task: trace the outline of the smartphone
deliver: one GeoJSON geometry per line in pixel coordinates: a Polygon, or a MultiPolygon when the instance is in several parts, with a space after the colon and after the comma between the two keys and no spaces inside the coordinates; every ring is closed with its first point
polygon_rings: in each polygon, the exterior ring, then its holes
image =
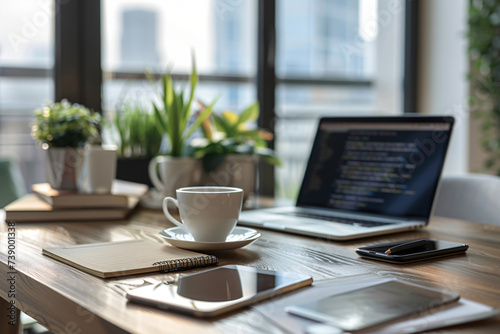
{"type": "Polygon", "coordinates": [[[462,253],[468,249],[468,245],[464,243],[440,240],[432,239],[423,239],[428,241],[426,244],[422,246],[405,250],[394,254],[385,254],[385,251],[400,244],[413,241],[411,240],[372,246],[358,248],[355,252],[363,258],[378,260],[393,263],[405,263],[430,259],[433,258],[462,253]]]}
{"type": "Polygon", "coordinates": [[[285,310],[289,313],[336,327],[346,331],[355,331],[364,329],[406,316],[412,315],[430,308],[459,300],[459,294],[394,280],[386,282],[304,303],[290,306],[285,310]]]}
{"type": "Polygon", "coordinates": [[[312,277],[308,275],[267,270],[235,265],[228,265],[186,276],[180,277],[177,282],[163,282],[159,284],[146,286],[131,290],[127,294],[128,300],[168,310],[172,310],[200,317],[213,317],[261,300],[273,296],[305,286],[312,284],[312,277]]]}

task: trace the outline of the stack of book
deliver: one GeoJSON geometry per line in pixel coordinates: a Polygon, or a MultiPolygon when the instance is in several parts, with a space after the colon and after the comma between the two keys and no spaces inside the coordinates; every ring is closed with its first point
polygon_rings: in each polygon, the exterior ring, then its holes
{"type": "Polygon", "coordinates": [[[118,180],[113,181],[111,193],[107,194],[87,194],[64,191],[59,191],[51,188],[49,184],[33,184],[32,189],[33,193],[28,194],[11,203],[5,207],[6,221],[48,221],[101,220],[124,219],[138,203],[141,197],[147,193],[148,189],[147,185],[118,180]]]}

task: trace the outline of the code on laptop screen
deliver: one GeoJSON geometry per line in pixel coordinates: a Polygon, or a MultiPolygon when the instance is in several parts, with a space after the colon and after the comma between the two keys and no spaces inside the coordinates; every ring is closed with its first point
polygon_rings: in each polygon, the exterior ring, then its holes
{"type": "Polygon", "coordinates": [[[299,196],[297,204],[303,206],[314,206],[368,213],[374,213],[402,217],[429,217],[432,204],[444,161],[450,136],[451,124],[446,122],[406,123],[364,123],[330,122],[326,118],[320,125],[299,196]]]}

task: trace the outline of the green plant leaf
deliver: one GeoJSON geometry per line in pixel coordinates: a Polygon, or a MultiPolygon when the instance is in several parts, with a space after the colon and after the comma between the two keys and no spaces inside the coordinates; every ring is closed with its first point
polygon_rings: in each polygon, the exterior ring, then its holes
{"type": "Polygon", "coordinates": [[[256,101],[245,109],[240,115],[236,125],[238,125],[246,123],[246,122],[256,120],[259,116],[259,105],[258,101],[256,101]]]}
{"type": "Polygon", "coordinates": [[[226,137],[232,137],[231,134],[231,130],[232,126],[231,125],[225,118],[218,115],[214,113],[213,116],[214,123],[216,127],[217,130],[222,132],[226,134],[226,137]]]}
{"type": "Polygon", "coordinates": [[[160,127],[163,132],[167,132],[168,128],[163,116],[159,109],[155,103],[153,103],[154,114],[156,115],[156,119],[160,127]]]}
{"type": "Polygon", "coordinates": [[[220,98],[216,98],[211,104],[200,113],[194,122],[188,130],[184,137],[186,139],[190,137],[194,132],[197,128],[199,128],[204,121],[209,117],[215,104],[218,100],[220,98]]]}
{"type": "Polygon", "coordinates": [[[73,104],[64,99],[60,102],[52,103],[47,103],[43,110],[34,110],[35,118],[33,124],[31,135],[39,143],[45,144],[54,147],[81,147],[87,143],[100,144],[100,130],[104,124],[100,114],[96,113],[81,105],[77,104],[73,104]]]}
{"type": "Polygon", "coordinates": [[[280,167],[282,166],[281,162],[278,158],[273,155],[267,155],[263,156],[264,160],[268,163],[275,166],[280,167]]]}
{"type": "Polygon", "coordinates": [[[163,96],[162,89],[162,87],[158,87],[157,81],[156,80],[152,72],[148,69],[146,69],[145,74],[147,80],[150,84],[155,94],[156,94],[159,96],[163,96]]]}
{"type": "Polygon", "coordinates": [[[181,137],[184,129],[181,129],[181,117],[179,107],[180,107],[179,96],[174,93],[174,100],[171,108],[169,114],[169,118],[170,124],[168,136],[169,136],[171,145],[171,155],[176,157],[181,156],[182,146],[182,139],[181,137]]]}
{"type": "Polygon", "coordinates": [[[172,82],[171,75],[167,74],[163,76],[163,101],[165,110],[167,110],[171,108],[174,101],[175,93],[172,82]]]}
{"type": "Polygon", "coordinates": [[[273,150],[268,148],[256,148],[254,153],[262,157],[269,163],[276,166],[281,167],[281,162],[275,155],[273,150]]]}
{"type": "Polygon", "coordinates": [[[125,153],[126,143],[125,127],[121,118],[116,114],[115,114],[113,119],[113,123],[117,131],[119,138],[120,143],[119,148],[119,150],[120,156],[124,156],[125,153]]]}
{"type": "Polygon", "coordinates": [[[189,123],[190,118],[191,114],[191,111],[186,109],[186,105],[184,103],[184,95],[182,91],[181,91],[177,97],[176,103],[177,102],[176,106],[178,113],[180,134],[182,134],[186,128],[189,123]]]}
{"type": "Polygon", "coordinates": [[[190,94],[189,99],[186,105],[185,104],[184,116],[186,123],[186,125],[189,120],[189,118],[191,113],[192,101],[193,103],[196,87],[198,83],[198,76],[196,67],[196,63],[193,51],[192,57],[192,72],[190,76],[190,94]]]}
{"type": "MultiPolygon", "coordinates": [[[[248,107],[240,114],[238,118],[234,124],[232,124],[227,132],[228,137],[234,137],[238,135],[240,125],[241,125],[251,120],[254,120],[258,118],[259,112],[259,105],[257,101],[256,101],[248,107]]],[[[229,122],[226,123],[230,124],[229,122]]]]}

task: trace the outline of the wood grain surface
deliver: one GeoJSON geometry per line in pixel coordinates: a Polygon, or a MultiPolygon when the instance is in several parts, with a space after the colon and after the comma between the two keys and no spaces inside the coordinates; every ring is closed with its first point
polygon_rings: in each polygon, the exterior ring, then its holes
{"type": "MultiPolygon", "coordinates": [[[[202,270],[197,269],[175,274],[169,273],[130,276],[113,279],[98,278],[42,255],[42,248],[111,241],[146,239],[167,243],[157,234],[163,229],[171,226],[160,211],[139,209],[127,221],[105,222],[19,223],[15,225],[15,302],[17,307],[56,333],[162,333],[166,332],[187,333],[193,332],[268,333],[281,333],[280,329],[265,321],[259,313],[248,308],[212,320],[202,320],[127,302],[125,294],[128,289],[150,282],[154,282],[202,270]]],[[[310,274],[316,281],[365,274],[370,274],[382,277],[390,276],[416,282],[422,282],[459,293],[464,298],[500,308],[500,226],[494,226],[435,217],[426,229],[343,242],[337,242],[270,231],[261,229],[262,237],[256,242],[244,248],[232,251],[214,253],[221,259],[220,265],[237,264],[261,268],[310,274]],[[468,243],[470,247],[466,254],[404,265],[388,264],[359,258],[354,251],[359,247],[380,243],[406,240],[414,238],[434,238],[468,243]]],[[[10,270],[7,264],[8,241],[6,224],[0,212],[0,273],[0,296],[5,300],[0,305],[3,309],[11,299],[8,295],[9,283],[5,278],[10,270]]],[[[444,329],[439,332],[454,333],[500,333],[500,316],[483,321],[444,329]]],[[[1,318],[3,329],[6,321],[1,318]]]]}

